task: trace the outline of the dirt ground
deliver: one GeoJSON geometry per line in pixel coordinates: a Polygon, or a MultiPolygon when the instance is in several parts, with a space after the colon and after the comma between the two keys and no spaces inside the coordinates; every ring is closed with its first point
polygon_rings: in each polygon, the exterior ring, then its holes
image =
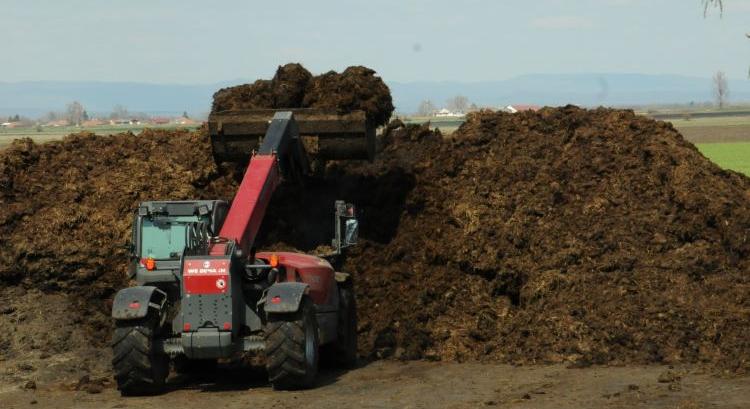
{"type": "Polygon", "coordinates": [[[681,126],[677,125],[680,132],[688,141],[695,143],[716,143],[739,142],[747,142],[750,138],[750,125],[713,126],[681,126]]]}
{"type": "Polygon", "coordinates": [[[472,364],[378,361],[348,372],[324,371],[315,389],[295,392],[274,392],[264,379],[265,374],[248,370],[222,370],[195,378],[171,378],[169,392],[159,396],[135,398],[121,398],[113,386],[108,386],[93,393],[72,390],[64,384],[25,390],[18,386],[0,389],[0,400],[3,408],[137,408],[141,407],[222,408],[270,407],[279,408],[464,408],[487,407],[510,408],[666,408],[673,409],[722,408],[747,408],[750,404],[750,377],[719,378],[705,373],[695,367],[675,368],[660,366],[630,367],[593,367],[582,369],[570,369],[560,365],[520,367],[495,364],[472,364]]]}
{"type": "Polygon", "coordinates": [[[91,347],[69,350],[68,346],[87,344],[83,326],[75,324],[75,315],[68,313],[74,307],[64,295],[43,295],[38,291],[24,291],[14,288],[0,291],[0,327],[7,329],[0,341],[0,408],[123,408],[158,407],[205,408],[209,406],[228,408],[252,407],[305,408],[353,407],[358,408],[463,408],[486,407],[511,408],[652,408],[679,409],[716,408],[745,408],[750,406],[750,376],[722,376],[714,370],[704,370],[697,366],[595,366],[574,369],[564,365],[539,365],[519,366],[473,363],[447,363],[418,361],[402,362],[391,360],[363,362],[361,367],[350,372],[323,370],[315,389],[296,392],[278,392],[271,389],[263,370],[223,368],[195,378],[172,376],[167,393],[158,396],[141,398],[121,398],[109,373],[110,351],[106,348],[91,347]],[[52,330],[47,324],[51,321],[58,323],[52,330]]]}

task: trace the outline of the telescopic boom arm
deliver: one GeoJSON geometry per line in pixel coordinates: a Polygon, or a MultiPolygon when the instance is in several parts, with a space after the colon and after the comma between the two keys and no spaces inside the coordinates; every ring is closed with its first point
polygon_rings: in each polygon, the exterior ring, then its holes
{"type": "Polygon", "coordinates": [[[247,169],[218,236],[224,240],[213,243],[209,248],[209,255],[225,255],[227,250],[226,240],[232,240],[243,255],[249,255],[272,195],[282,179],[282,173],[296,177],[307,172],[309,166],[299,134],[298,127],[292,112],[283,111],[275,113],[270,123],[262,143],[257,152],[252,155],[247,169]]]}

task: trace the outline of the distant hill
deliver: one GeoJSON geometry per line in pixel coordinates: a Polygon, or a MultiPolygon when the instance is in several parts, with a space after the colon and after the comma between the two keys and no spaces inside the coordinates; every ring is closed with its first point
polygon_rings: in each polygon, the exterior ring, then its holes
{"type": "MultiPolygon", "coordinates": [[[[521,76],[501,81],[463,82],[454,81],[438,82],[389,82],[398,112],[415,113],[420,102],[429,98],[438,108],[449,98],[459,94],[480,105],[497,106],[508,104],[564,105],[569,103],[586,106],[609,105],[634,105],[700,102],[713,100],[711,79],[669,75],[621,74],[537,74],[521,76]]],[[[109,113],[116,104],[124,105],[132,112],[144,112],[156,115],[179,114],[186,110],[192,115],[200,115],[209,112],[212,94],[220,88],[249,81],[235,80],[216,84],[196,85],[176,85],[127,82],[70,82],[48,81],[5,83],[0,82],[0,117],[17,114],[35,117],[50,111],[62,111],[66,104],[74,100],[80,101],[90,113],[109,113]]],[[[730,80],[730,101],[750,101],[750,80],[730,80]]]]}
{"type": "Polygon", "coordinates": [[[40,116],[50,111],[62,111],[69,102],[76,100],[82,103],[89,113],[109,113],[115,105],[122,105],[132,112],[143,112],[155,115],[181,114],[184,110],[195,115],[209,112],[213,93],[227,84],[195,85],[174,85],[122,82],[73,82],[40,81],[34,82],[0,83],[0,115],[18,114],[33,117],[40,116]]]}

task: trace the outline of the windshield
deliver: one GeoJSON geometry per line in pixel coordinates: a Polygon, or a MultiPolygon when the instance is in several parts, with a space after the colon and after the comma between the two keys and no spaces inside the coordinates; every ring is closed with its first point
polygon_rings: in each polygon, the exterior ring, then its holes
{"type": "Polygon", "coordinates": [[[140,257],[145,258],[150,257],[156,259],[175,259],[179,258],[183,251],[185,246],[186,227],[188,223],[197,221],[196,216],[174,216],[168,217],[143,218],[141,225],[141,239],[140,248],[141,252],[140,257]]]}

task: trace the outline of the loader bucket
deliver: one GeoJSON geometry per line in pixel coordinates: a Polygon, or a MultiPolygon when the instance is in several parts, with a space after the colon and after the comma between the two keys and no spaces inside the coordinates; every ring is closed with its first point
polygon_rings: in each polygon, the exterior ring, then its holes
{"type": "Polygon", "coordinates": [[[212,145],[214,157],[217,162],[246,162],[254,150],[260,145],[260,141],[265,134],[271,119],[276,111],[292,111],[303,142],[309,153],[314,157],[326,160],[345,160],[356,159],[373,160],[375,153],[375,127],[368,122],[364,111],[358,111],[342,114],[336,112],[316,109],[261,109],[259,110],[244,110],[222,111],[210,114],[208,122],[208,129],[212,145]]]}

